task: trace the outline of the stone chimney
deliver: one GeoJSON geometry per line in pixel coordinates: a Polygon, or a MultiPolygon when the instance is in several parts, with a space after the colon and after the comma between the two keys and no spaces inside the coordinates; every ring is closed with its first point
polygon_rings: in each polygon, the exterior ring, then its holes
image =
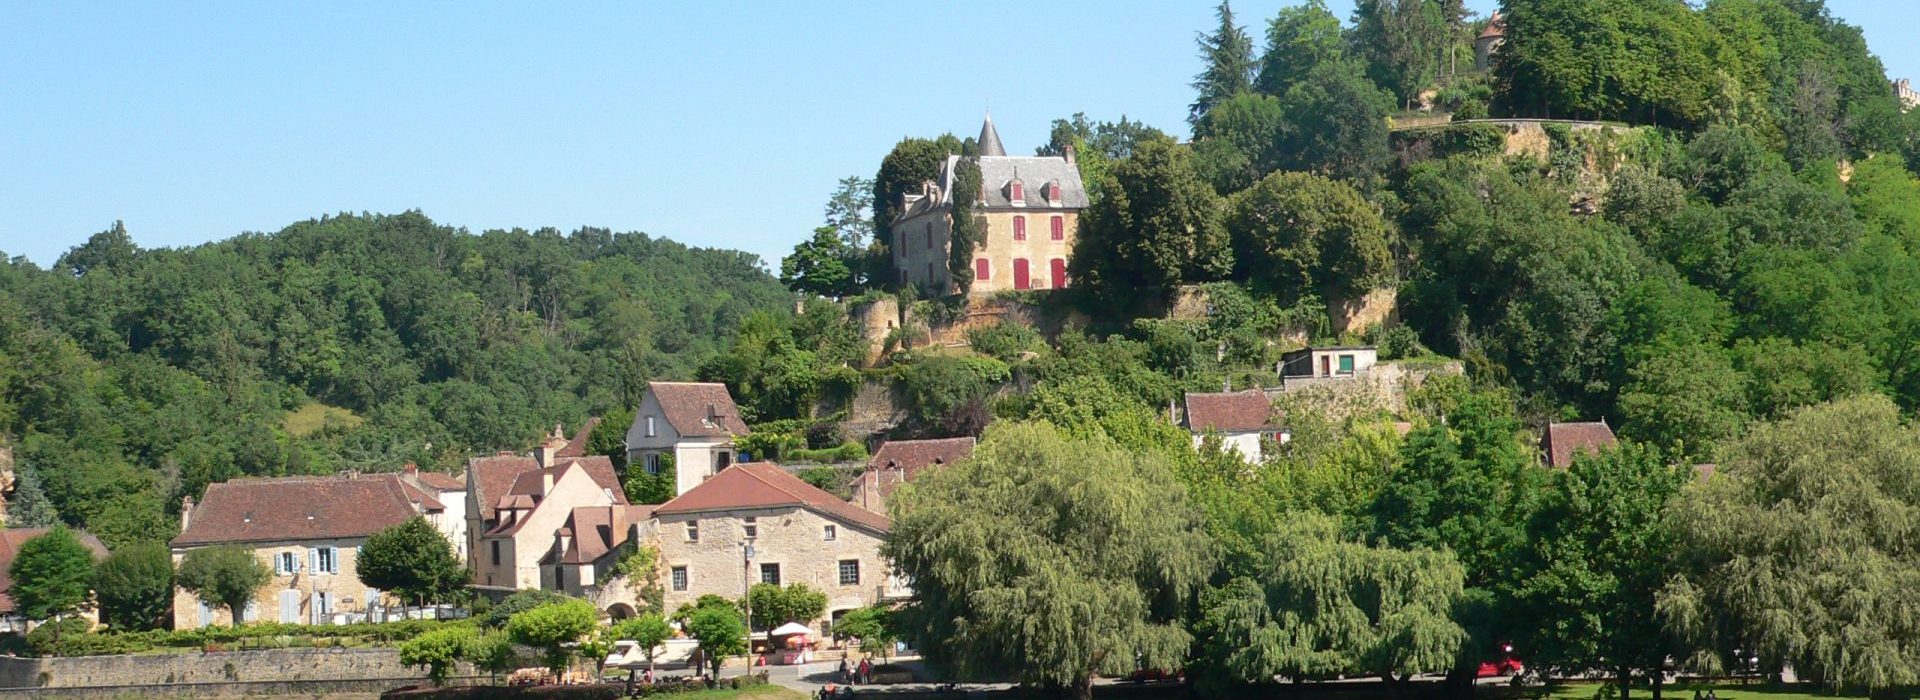
{"type": "Polygon", "coordinates": [[[1077,157],[1076,150],[1072,144],[1068,144],[1063,147],[1063,156],[1066,163],[1074,166],[1077,162],[1077,157]]]}
{"type": "Polygon", "coordinates": [[[627,509],[617,505],[609,505],[609,534],[609,538],[618,542],[620,538],[629,536],[628,529],[630,525],[627,520],[627,509]]]}
{"type": "Polygon", "coordinates": [[[570,528],[562,527],[555,532],[558,539],[558,544],[559,550],[562,556],[569,550],[573,539],[573,534],[570,528]]]}
{"type": "Polygon", "coordinates": [[[180,530],[183,534],[190,525],[192,513],[195,506],[195,501],[191,495],[185,495],[182,500],[182,505],[180,513],[180,530]]]}
{"type": "Polygon", "coordinates": [[[544,498],[552,492],[554,485],[554,474],[551,472],[543,472],[541,476],[541,497],[544,498]]]}
{"type": "Polygon", "coordinates": [[[535,452],[536,463],[542,468],[548,468],[553,466],[558,452],[566,447],[567,441],[560,424],[556,424],[552,433],[535,452]]]}

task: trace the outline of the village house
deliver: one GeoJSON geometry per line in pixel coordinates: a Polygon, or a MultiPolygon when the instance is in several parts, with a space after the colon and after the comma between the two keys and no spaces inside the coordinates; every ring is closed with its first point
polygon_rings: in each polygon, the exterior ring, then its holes
{"type": "Polygon", "coordinates": [[[970,211],[979,224],[980,238],[972,251],[972,296],[1010,290],[1048,289],[1068,287],[1067,270],[1077,231],[1078,216],[1089,202],[1071,149],[1060,156],[1008,156],[989,115],[982,126],[978,143],[981,190],[976,193],[955,193],[956,171],[962,156],[951,155],[941,165],[936,180],[924,181],[919,192],[903,195],[899,214],[891,224],[893,266],[902,285],[914,285],[933,295],[946,295],[955,291],[949,268],[953,202],[956,196],[974,197],[970,211]]]}
{"type": "Polygon", "coordinates": [[[406,484],[431,496],[443,507],[424,514],[431,525],[453,545],[457,559],[462,565],[466,564],[470,543],[467,535],[466,500],[466,486],[464,478],[436,472],[422,472],[416,465],[409,463],[404,467],[399,476],[406,484]]]}
{"type": "MultiPolygon", "coordinates": [[[[351,473],[330,477],[246,478],[208,485],[202,501],[196,504],[190,496],[183,500],[180,534],[170,543],[176,566],[191,550],[218,545],[237,545],[249,549],[274,575],[242,612],[242,621],[266,620],[315,624],[339,624],[366,619],[382,605],[383,593],[360,582],[356,567],[359,550],[369,536],[414,517],[444,513],[444,506],[434,495],[413,486],[396,474],[366,475],[351,473]]],[[[231,624],[231,616],[225,608],[205,603],[189,592],[176,589],[173,608],[175,630],[231,624]]]]}
{"type": "Polygon", "coordinates": [[[634,422],[627,432],[626,447],[630,465],[655,475],[668,468],[674,469],[677,495],[684,494],[737,461],[734,439],[750,432],[725,385],[718,383],[649,382],[636,411],[634,422]]]}
{"type": "Polygon", "coordinates": [[[1284,353],[1276,371],[1281,375],[1283,386],[1294,388],[1324,383],[1335,380],[1366,378],[1378,362],[1377,348],[1371,346],[1332,346],[1328,347],[1309,347],[1284,353]]]}
{"type": "Polygon", "coordinates": [[[1904,112],[1920,106],[1920,91],[1915,91],[1909,78],[1901,78],[1893,81],[1893,86],[1900,109],[1904,112]]]}
{"type": "Polygon", "coordinates": [[[1597,454],[1618,444],[1617,438],[1605,421],[1550,423],[1542,433],[1541,450],[1545,463],[1554,468],[1564,469],[1571,466],[1576,456],[1582,454],[1597,454]]]}
{"type": "MultiPolygon", "coordinates": [[[[22,616],[10,594],[12,565],[23,543],[49,532],[50,528],[8,528],[0,531],[0,633],[26,633],[34,623],[22,616]]],[[[96,537],[88,533],[75,531],[74,536],[83,545],[92,551],[96,560],[103,559],[108,555],[108,550],[96,537]]],[[[99,621],[97,608],[89,604],[79,611],[79,616],[96,625],[99,621]]]]}
{"type": "Polygon", "coordinates": [[[1184,396],[1183,426],[1191,433],[1194,447],[1199,448],[1210,434],[1219,437],[1223,449],[1236,452],[1249,461],[1257,463],[1265,459],[1263,441],[1269,440],[1282,445],[1291,439],[1291,431],[1273,421],[1271,403],[1263,390],[1252,389],[1238,392],[1208,393],[1189,392],[1184,396]]]}
{"type": "Polygon", "coordinates": [[[557,428],[530,456],[507,453],[469,460],[467,471],[467,517],[475,586],[501,592],[537,588],[568,590],[567,569],[559,559],[572,543],[569,525],[578,509],[624,508],[629,505],[609,458],[602,456],[562,457],[563,453],[576,451],[557,428]]]}
{"type": "Polygon", "coordinates": [[[793,476],[773,463],[736,464],[686,493],[653,509],[654,527],[666,579],[665,606],[669,611],[709,593],[739,600],[753,583],[787,585],[802,583],[827,594],[829,619],[837,619],[844,612],[878,602],[908,598],[912,591],[896,577],[878,551],[891,526],[886,517],[852,505],[793,476]]]}
{"type": "Polygon", "coordinates": [[[913,480],[925,469],[953,463],[969,455],[976,444],[976,439],[972,437],[890,441],[882,445],[870,459],[864,471],[852,480],[850,502],[873,513],[886,514],[886,501],[898,487],[913,480]]]}

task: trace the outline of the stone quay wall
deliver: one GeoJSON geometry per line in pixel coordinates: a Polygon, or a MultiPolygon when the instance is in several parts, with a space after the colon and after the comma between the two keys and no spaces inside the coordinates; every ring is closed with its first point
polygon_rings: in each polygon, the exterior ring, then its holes
{"type": "Polygon", "coordinates": [[[397,685],[423,680],[425,668],[412,668],[400,663],[397,650],[389,649],[285,649],[46,658],[0,658],[0,689],[116,688],[123,692],[139,687],[209,684],[391,680],[397,685]]]}

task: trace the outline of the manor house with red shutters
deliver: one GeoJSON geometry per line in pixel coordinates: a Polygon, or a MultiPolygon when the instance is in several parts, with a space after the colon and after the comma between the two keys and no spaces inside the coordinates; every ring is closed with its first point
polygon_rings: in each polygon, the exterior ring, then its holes
{"type": "Polygon", "coordinates": [[[920,192],[904,195],[899,215],[891,224],[893,267],[901,285],[913,285],[930,294],[944,295],[956,292],[949,267],[953,204],[957,196],[973,197],[971,212],[983,234],[972,254],[970,295],[984,295],[1002,291],[1054,289],[1069,286],[1068,269],[1080,213],[1089,202],[1072,150],[1060,156],[1008,156],[990,116],[984,121],[978,141],[981,190],[973,193],[957,193],[955,171],[963,157],[951,155],[941,165],[937,179],[924,182],[920,192]]]}

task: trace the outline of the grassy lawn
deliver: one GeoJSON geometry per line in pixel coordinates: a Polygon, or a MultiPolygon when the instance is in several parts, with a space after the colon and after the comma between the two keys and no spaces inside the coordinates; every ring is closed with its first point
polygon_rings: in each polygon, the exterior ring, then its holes
{"type": "MultiPolygon", "coordinates": [[[[1704,685],[1677,684],[1663,687],[1662,700],[1692,700],[1694,689],[1703,692],[1711,688],[1719,700],[1829,700],[1839,697],[1863,697],[1825,694],[1813,687],[1803,686],[1778,687],[1763,685],[1718,684],[1704,685]]],[[[1600,685],[1596,682],[1576,682],[1562,685],[1548,696],[1553,700],[1593,700],[1600,685]]],[[[1632,698],[1648,699],[1652,697],[1650,687],[1634,686],[1632,698]]]]}
{"type": "Polygon", "coordinates": [[[739,689],[715,689],[670,695],[675,700],[806,700],[808,696],[798,691],[775,685],[768,685],[739,689]]]}

